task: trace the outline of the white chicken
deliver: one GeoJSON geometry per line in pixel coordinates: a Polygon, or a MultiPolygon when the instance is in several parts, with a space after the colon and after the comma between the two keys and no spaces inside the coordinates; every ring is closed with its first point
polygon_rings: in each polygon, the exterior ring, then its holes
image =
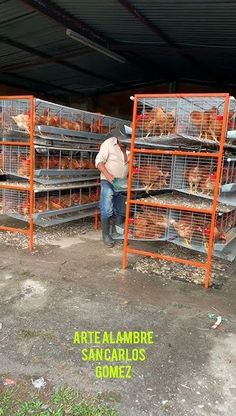
{"type": "Polygon", "coordinates": [[[20,114],[16,116],[12,116],[12,118],[15,122],[20,130],[23,130],[29,132],[29,116],[26,114],[20,114]]]}

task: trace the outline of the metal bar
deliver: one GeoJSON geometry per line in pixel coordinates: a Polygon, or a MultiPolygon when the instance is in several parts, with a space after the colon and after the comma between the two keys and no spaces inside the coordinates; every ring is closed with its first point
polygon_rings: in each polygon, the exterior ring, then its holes
{"type": "Polygon", "coordinates": [[[135,94],[134,98],[135,97],[137,97],[137,100],[144,98],[186,98],[184,97],[191,98],[199,97],[206,98],[204,97],[209,98],[216,97],[223,98],[227,98],[228,94],[229,93],[179,93],[173,94],[175,93],[171,94],[135,94]]]}
{"type": "Polygon", "coordinates": [[[22,234],[29,235],[29,230],[20,229],[6,226],[0,226],[0,231],[5,231],[14,233],[18,233],[22,234]]]}
{"type": "Polygon", "coordinates": [[[225,98],[224,108],[223,123],[220,142],[218,162],[216,174],[216,178],[213,197],[212,216],[210,228],[209,243],[207,257],[207,263],[205,277],[205,288],[209,287],[210,276],[212,256],[214,245],[214,232],[215,226],[218,197],[220,186],[221,175],[222,163],[224,147],[225,138],[227,127],[228,116],[229,100],[229,94],[227,94],[225,98]]]}
{"type": "Polygon", "coordinates": [[[142,205],[147,206],[152,206],[162,208],[169,208],[171,209],[184,211],[197,212],[207,214],[212,214],[212,210],[207,210],[195,208],[191,208],[184,206],[168,204],[160,204],[156,202],[151,203],[153,202],[138,200],[130,200],[130,204],[142,205]]]}
{"type": "Polygon", "coordinates": [[[156,258],[173,262],[184,264],[195,267],[204,268],[206,267],[205,263],[197,262],[190,260],[173,257],[160,254],[152,252],[149,252],[141,250],[133,249],[129,247],[128,246],[127,251],[128,253],[133,254],[137,254],[150,257],[152,258],[156,258]]]}
{"type": "Polygon", "coordinates": [[[30,99],[31,95],[14,95],[2,96],[1,94],[0,99],[3,100],[8,100],[10,101],[14,99],[18,99],[25,100],[30,99]]]}
{"type": "Polygon", "coordinates": [[[129,169],[128,184],[127,191],[126,212],[125,222],[124,237],[123,253],[122,264],[122,270],[126,269],[127,263],[128,236],[129,226],[129,217],[131,200],[132,180],[134,153],[135,138],[136,122],[137,109],[138,101],[136,96],[135,95],[134,102],[133,113],[132,126],[133,126],[132,130],[131,143],[130,152],[129,169]]]}
{"type": "Polygon", "coordinates": [[[23,187],[15,185],[4,185],[0,183],[0,189],[9,189],[23,191],[30,191],[30,188],[28,187],[23,187]]]}
{"type": "Polygon", "coordinates": [[[0,141],[0,145],[5,146],[5,145],[12,146],[30,146],[30,142],[17,142],[19,141],[14,142],[2,141],[1,143],[0,141]]]}
{"type": "Polygon", "coordinates": [[[30,201],[29,218],[29,250],[32,251],[33,249],[33,242],[34,224],[33,220],[34,208],[34,124],[35,106],[34,97],[30,97],[30,112],[29,116],[30,128],[30,179],[29,177],[30,192],[29,203],[30,201]]]}
{"type": "Polygon", "coordinates": [[[132,150],[134,151],[134,153],[154,154],[176,155],[182,156],[186,156],[212,157],[218,158],[219,154],[219,153],[200,152],[186,151],[167,150],[149,149],[136,148],[132,150]]]}

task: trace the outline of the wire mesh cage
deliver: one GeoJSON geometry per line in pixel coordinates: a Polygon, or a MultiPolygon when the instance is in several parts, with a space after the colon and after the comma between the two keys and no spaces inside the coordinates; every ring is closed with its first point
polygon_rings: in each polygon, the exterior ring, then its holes
{"type": "Polygon", "coordinates": [[[30,150],[29,146],[11,146],[5,145],[3,148],[3,161],[4,167],[3,169],[6,174],[12,174],[23,177],[29,177],[30,173],[30,150]]]}
{"type": "Polygon", "coordinates": [[[30,212],[30,193],[27,191],[22,191],[14,189],[3,189],[2,191],[3,207],[2,212],[3,210],[3,214],[13,216],[28,216],[30,212]]]}
{"type": "Polygon", "coordinates": [[[42,213],[47,211],[60,210],[64,210],[68,208],[80,205],[84,205],[99,201],[98,200],[98,193],[96,187],[88,187],[86,188],[77,188],[65,190],[60,190],[46,191],[40,192],[35,194],[35,213],[42,213]]]}
{"type": "MultiPolygon", "coordinates": [[[[217,175],[217,158],[213,157],[206,157],[174,156],[173,159],[172,182],[171,188],[190,193],[197,194],[208,197],[213,197],[214,190],[216,185],[217,175]]],[[[236,180],[236,159],[233,157],[223,157],[220,180],[221,190],[225,192],[230,191],[234,188],[234,184],[236,180]]]]}
{"type": "Polygon", "coordinates": [[[136,154],[134,159],[132,175],[132,189],[137,190],[142,189],[148,192],[152,190],[167,189],[171,189],[172,167],[173,165],[172,160],[172,156],[161,155],[147,154],[149,155],[141,154],[136,154]]]}
{"type": "Polygon", "coordinates": [[[24,99],[16,98],[18,99],[11,98],[13,99],[0,99],[0,131],[4,132],[4,135],[13,131],[20,133],[29,134],[30,128],[30,103],[28,99],[24,99]]]}
{"type": "Polygon", "coordinates": [[[41,125],[54,127],[77,131],[89,132],[96,133],[100,133],[100,118],[99,114],[85,111],[83,110],[72,108],[57,104],[38,99],[35,99],[35,124],[41,126],[41,125]]]}
{"type": "Polygon", "coordinates": [[[101,133],[104,134],[117,130],[121,130],[121,132],[124,128],[124,125],[129,126],[130,126],[130,122],[129,121],[114,117],[108,116],[102,114],[101,117],[101,133]]]}
{"type": "Polygon", "coordinates": [[[95,169],[95,159],[97,152],[95,151],[82,151],[78,152],[78,150],[74,149],[69,150],[65,149],[49,148],[51,147],[45,148],[36,148],[35,165],[35,170],[72,170],[91,169],[95,169]]]}
{"type": "Polygon", "coordinates": [[[166,240],[167,236],[169,220],[169,214],[167,209],[154,207],[149,207],[140,205],[130,204],[130,214],[128,222],[128,231],[130,239],[139,240],[166,240]]]}
{"type": "MultiPolygon", "coordinates": [[[[148,138],[150,136],[154,136],[159,138],[178,137],[184,137],[217,142],[220,140],[223,127],[224,106],[225,98],[219,96],[193,97],[181,96],[161,98],[161,97],[152,98],[138,97],[136,121],[136,137],[148,138]]],[[[232,121],[229,118],[229,123],[232,121]]],[[[231,118],[235,116],[231,115],[231,118]]]]}

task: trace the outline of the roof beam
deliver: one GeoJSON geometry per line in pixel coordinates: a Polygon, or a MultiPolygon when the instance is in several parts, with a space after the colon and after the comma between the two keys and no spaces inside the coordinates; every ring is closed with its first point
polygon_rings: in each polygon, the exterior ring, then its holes
{"type": "Polygon", "coordinates": [[[213,75],[211,70],[210,71],[204,66],[199,63],[194,57],[183,51],[182,51],[180,46],[166,33],[155,24],[148,18],[139,10],[132,4],[127,0],[118,0],[118,2],[141,22],[151,31],[155,34],[174,50],[180,56],[193,66],[198,68],[202,73],[210,72],[211,77],[213,75]]]}
{"type": "MultiPolygon", "coordinates": [[[[44,15],[60,24],[64,27],[72,30],[86,37],[90,40],[99,44],[104,47],[109,48],[109,46],[112,52],[116,43],[113,39],[95,29],[91,26],[84,22],[80,19],[76,17],[76,18],[70,13],[50,0],[20,0],[24,3],[30,6],[44,15]]],[[[126,52],[127,53],[123,53],[123,57],[136,66],[140,67],[142,69],[146,79],[153,79],[154,76],[156,76],[156,70],[152,68],[152,64],[147,72],[147,59],[142,59],[139,55],[126,52]]],[[[113,80],[113,83],[118,84],[118,82],[113,80]]]]}
{"type": "Polygon", "coordinates": [[[75,31],[79,31],[83,35],[93,39],[95,41],[101,40],[99,42],[107,42],[110,40],[107,38],[105,39],[104,35],[87,24],[77,17],[75,17],[57,4],[50,0],[45,1],[43,0],[20,0],[24,3],[30,6],[34,9],[38,11],[57,22],[64,26],[69,28],[75,31]]]}
{"type": "Polygon", "coordinates": [[[9,38],[5,36],[0,35],[0,41],[16,48],[24,51],[32,55],[38,56],[39,57],[47,63],[50,62],[56,63],[73,70],[95,78],[100,79],[106,82],[112,83],[116,83],[116,81],[108,77],[106,77],[90,70],[84,69],[77,65],[69,63],[70,62],[65,61],[62,59],[53,57],[53,56],[46,53],[42,52],[37,49],[30,47],[15,40],[9,38]]]}

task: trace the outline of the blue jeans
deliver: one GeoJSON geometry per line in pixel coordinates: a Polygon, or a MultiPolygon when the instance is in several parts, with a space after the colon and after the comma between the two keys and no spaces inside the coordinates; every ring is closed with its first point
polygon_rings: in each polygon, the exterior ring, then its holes
{"type": "Polygon", "coordinates": [[[122,216],[121,205],[121,201],[120,194],[119,192],[115,192],[114,188],[112,184],[106,180],[101,180],[100,185],[101,186],[100,199],[99,205],[101,218],[102,220],[113,216],[122,216]]]}

